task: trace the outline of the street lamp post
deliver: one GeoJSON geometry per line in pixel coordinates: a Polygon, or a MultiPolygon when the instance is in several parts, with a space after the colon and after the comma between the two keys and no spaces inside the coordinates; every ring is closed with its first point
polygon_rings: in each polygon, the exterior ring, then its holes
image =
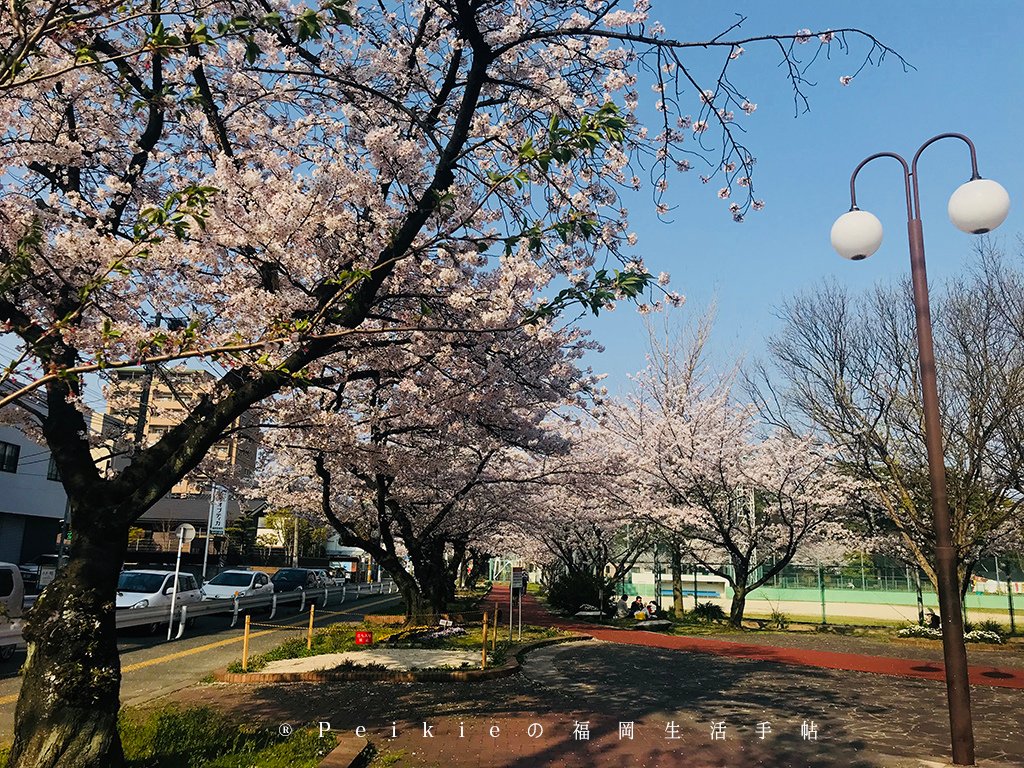
{"type": "Polygon", "coordinates": [[[877,158],[888,157],[897,160],[903,168],[905,186],[913,297],[915,307],[927,454],[936,542],[936,573],[941,616],[944,659],[953,762],[958,765],[973,765],[975,761],[967,661],[964,640],[956,551],[953,545],[947,497],[943,450],[919,195],[917,165],[922,152],[934,142],[947,138],[959,139],[969,147],[972,177],[954,192],[949,201],[948,214],[954,225],[967,233],[982,234],[998,227],[1008,215],[1010,201],[1007,192],[996,182],[981,178],[978,172],[975,147],[969,138],[960,133],[943,133],[928,140],[917,150],[910,164],[897,153],[883,152],[869,156],[855,168],[850,181],[851,209],[836,221],[831,230],[832,245],[841,256],[859,261],[875,253],[882,241],[882,225],[875,216],[857,208],[855,182],[860,169],[877,158]]]}

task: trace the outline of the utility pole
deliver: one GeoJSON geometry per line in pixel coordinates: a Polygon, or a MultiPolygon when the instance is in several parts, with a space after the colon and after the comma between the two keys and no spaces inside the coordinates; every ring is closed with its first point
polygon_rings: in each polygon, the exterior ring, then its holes
{"type": "MultiPolygon", "coordinates": [[[[152,363],[144,363],[143,368],[144,373],[134,434],[134,444],[135,450],[141,449],[148,421],[148,412],[152,391],[152,386],[156,365],[152,363]]],[[[153,321],[148,327],[152,329],[159,328],[165,320],[169,331],[178,330],[187,326],[187,321],[181,318],[170,317],[165,318],[158,311],[153,321]]]]}
{"type": "Polygon", "coordinates": [[[294,522],[293,542],[292,553],[292,567],[298,568],[299,563],[299,554],[298,550],[299,544],[299,522],[298,517],[296,514],[293,518],[294,522]]]}

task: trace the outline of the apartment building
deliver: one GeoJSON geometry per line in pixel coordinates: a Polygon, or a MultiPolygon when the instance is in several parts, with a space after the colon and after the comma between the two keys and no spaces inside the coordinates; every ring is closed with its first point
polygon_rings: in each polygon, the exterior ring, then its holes
{"type": "MultiPolygon", "coordinates": [[[[0,425],[0,561],[21,563],[55,551],[67,504],[66,497],[49,450],[14,426],[0,425]]],[[[30,396],[32,408],[43,413],[47,410],[45,401],[30,396]]]]}

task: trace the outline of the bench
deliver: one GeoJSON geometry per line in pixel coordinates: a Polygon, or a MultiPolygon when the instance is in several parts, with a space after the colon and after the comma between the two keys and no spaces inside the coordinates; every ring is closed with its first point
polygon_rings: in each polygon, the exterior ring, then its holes
{"type": "Polygon", "coordinates": [[[672,622],[668,620],[658,619],[649,619],[647,620],[639,621],[631,628],[639,630],[657,631],[666,630],[672,627],[672,622]]]}

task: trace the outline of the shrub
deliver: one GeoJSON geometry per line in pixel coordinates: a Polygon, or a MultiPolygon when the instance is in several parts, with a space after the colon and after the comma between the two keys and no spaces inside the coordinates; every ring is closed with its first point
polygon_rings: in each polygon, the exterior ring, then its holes
{"type": "Polygon", "coordinates": [[[726,617],[722,608],[716,604],[708,601],[703,603],[697,603],[691,614],[693,618],[706,623],[724,621],[726,617]]]}
{"type": "Polygon", "coordinates": [[[603,579],[589,574],[562,574],[553,581],[548,592],[548,602],[555,608],[574,613],[584,604],[599,605],[603,579]]]}
{"type": "Polygon", "coordinates": [[[766,626],[771,629],[782,630],[786,630],[790,623],[787,614],[776,609],[773,609],[769,620],[766,626]]]}
{"type": "Polygon", "coordinates": [[[990,619],[979,622],[976,626],[976,629],[979,630],[996,634],[1002,637],[1006,635],[1006,630],[1003,625],[997,621],[990,619]]]}
{"type": "Polygon", "coordinates": [[[972,633],[976,628],[974,623],[970,621],[965,621],[963,624],[963,630],[966,635],[972,633]]]}

